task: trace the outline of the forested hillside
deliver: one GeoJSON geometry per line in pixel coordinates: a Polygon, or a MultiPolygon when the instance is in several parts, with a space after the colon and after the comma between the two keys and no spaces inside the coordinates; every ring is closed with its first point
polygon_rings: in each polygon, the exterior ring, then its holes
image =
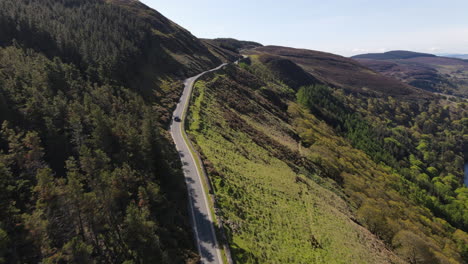
{"type": "Polygon", "coordinates": [[[137,1],[61,0],[1,0],[0,6],[0,263],[181,263],[197,260],[186,210],[187,198],[178,156],[165,129],[182,87],[180,79],[220,64],[222,60],[235,58],[219,48],[215,56],[204,44],[182,28],[137,1]]]}
{"type": "MultiPolygon", "coordinates": [[[[423,92],[396,99],[383,93],[401,95],[399,91],[381,90],[376,93],[347,86],[331,88],[322,83],[328,80],[310,70],[311,77],[301,72],[301,86],[289,86],[291,63],[284,62],[287,56],[272,58],[271,54],[251,56],[238,66],[206,77],[196,85],[188,128],[202,155],[216,193],[221,218],[228,232],[234,258],[241,263],[467,263],[468,255],[467,215],[468,189],[462,185],[463,165],[463,150],[466,143],[467,118],[466,103],[428,96],[423,92]],[[269,63],[276,60],[283,63],[269,63]]],[[[309,58],[297,55],[292,59],[306,63],[309,58]]],[[[314,68],[332,67],[327,60],[314,68]]]]}

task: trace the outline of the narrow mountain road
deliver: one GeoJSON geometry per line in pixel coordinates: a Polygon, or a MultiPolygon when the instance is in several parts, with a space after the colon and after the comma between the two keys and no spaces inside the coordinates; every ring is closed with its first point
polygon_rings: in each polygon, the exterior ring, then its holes
{"type": "Polygon", "coordinates": [[[201,259],[201,263],[206,264],[220,264],[224,263],[220,249],[221,247],[217,241],[214,224],[210,210],[207,191],[203,184],[202,178],[203,176],[197,167],[196,158],[190,150],[188,139],[184,129],[184,123],[194,84],[198,78],[207,73],[221,69],[221,68],[228,64],[223,64],[218,67],[209,71],[204,72],[196,76],[187,79],[184,84],[184,91],[173,115],[173,120],[170,128],[170,132],[176,145],[178,151],[183,165],[184,174],[189,196],[190,215],[196,239],[196,242],[201,259]]]}

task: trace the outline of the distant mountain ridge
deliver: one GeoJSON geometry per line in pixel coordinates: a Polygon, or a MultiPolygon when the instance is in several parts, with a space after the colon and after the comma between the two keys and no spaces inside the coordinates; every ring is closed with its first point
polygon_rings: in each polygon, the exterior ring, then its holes
{"type": "Polygon", "coordinates": [[[407,51],[391,51],[384,53],[364,54],[351,57],[362,65],[387,76],[401,81],[415,87],[430,91],[463,96],[468,96],[468,61],[455,57],[446,57],[430,54],[407,51]]]}
{"type": "Polygon", "coordinates": [[[436,57],[436,55],[426,53],[422,53],[409,51],[399,50],[395,50],[397,51],[392,51],[381,53],[372,53],[364,54],[353,56],[350,58],[357,59],[373,59],[380,60],[399,59],[407,59],[419,57],[436,57]]]}
{"type": "Polygon", "coordinates": [[[375,94],[398,97],[402,96],[416,98],[428,97],[432,96],[424,91],[408,85],[397,80],[377,73],[362,65],[356,61],[352,59],[329,53],[310,50],[292,48],[276,46],[265,46],[245,51],[246,54],[266,56],[273,56],[290,60],[300,66],[315,79],[320,83],[326,84],[333,87],[339,87],[354,93],[375,94]]]}
{"type": "Polygon", "coordinates": [[[244,41],[231,38],[218,38],[214,39],[201,39],[206,43],[213,44],[225,49],[236,53],[243,49],[250,49],[263,46],[262,44],[256,42],[250,41],[244,41]]]}
{"type": "Polygon", "coordinates": [[[468,54],[438,54],[438,56],[448,57],[453,58],[457,58],[461,59],[468,60],[468,54]]]}

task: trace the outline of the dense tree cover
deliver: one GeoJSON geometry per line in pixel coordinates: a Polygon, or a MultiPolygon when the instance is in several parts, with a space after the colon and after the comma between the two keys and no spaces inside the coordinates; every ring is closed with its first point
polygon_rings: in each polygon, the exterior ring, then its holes
{"type": "Polygon", "coordinates": [[[468,234],[459,229],[455,228],[444,220],[435,216],[426,206],[417,203],[408,198],[408,193],[403,192],[411,185],[401,175],[394,172],[390,167],[373,162],[367,154],[351,146],[346,139],[338,136],[331,129],[327,131],[323,128],[330,127],[324,122],[308,112],[307,108],[291,105],[288,112],[294,119],[295,126],[302,140],[315,142],[308,148],[311,152],[309,158],[316,164],[320,166],[320,175],[335,179],[339,178],[339,182],[347,196],[351,207],[356,208],[355,214],[356,220],[381,239],[386,242],[387,246],[404,259],[411,263],[463,263],[467,255],[466,241],[468,240],[468,234]]]}
{"type": "Polygon", "coordinates": [[[195,258],[186,209],[186,193],[177,155],[166,132],[161,126],[169,121],[170,109],[176,102],[180,86],[171,78],[199,71],[221,63],[203,45],[189,33],[157,13],[134,1],[66,0],[5,0],[0,3],[0,263],[178,263],[195,258]],[[190,64],[182,64],[192,56],[199,58],[190,64]]]}
{"type": "Polygon", "coordinates": [[[407,181],[408,187],[401,192],[405,192],[415,200],[430,208],[437,215],[445,218],[456,227],[468,230],[468,201],[466,195],[467,189],[463,184],[463,166],[464,162],[463,151],[465,138],[468,128],[466,121],[468,113],[465,109],[466,103],[450,103],[444,106],[442,100],[427,102],[398,101],[390,97],[385,100],[374,98],[364,99],[354,95],[333,94],[333,89],[318,85],[301,88],[297,95],[298,102],[306,106],[315,114],[337,128],[349,139],[354,146],[365,151],[377,162],[382,162],[396,169],[407,181]]]}
{"type": "MultiPolygon", "coordinates": [[[[364,151],[377,162],[383,163],[393,168],[395,172],[401,175],[400,183],[397,188],[399,192],[431,210],[435,215],[445,219],[454,226],[466,231],[468,230],[468,188],[463,185],[463,167],[464,161],[463,152],[466,145],[467,118],[466,103],[451,103],[444,100],[439,100],[428,102],[397,101],[390,97],[385,100],[374,98],[367,99],[354,95],[346,95],[324,86],[302,87],[297,94],[297,101],[307,107],[313,113],[338,129],[355,147],[364,151]]],[[[378,221],[379,210],[374,205],[366,209],[361,207],[364,212],[373,214],[374,219],[367,223],[370,230],[377,229],[373,226],[385,223],[382,219],[378,221]],[[370,212],[377,209],[375,213],[370,212]]],[[[403,239],[412,235],[400,235],[393,240],[403,239]]],[[[462,251],[466,258],[468,252],[465,247],[462,251]]]]}
{"type": "Polygon", "coordinates": [[[153,48],[156,52],[157,45],[151,45],[148,25],[139,20],[136,16],[122,16],[122,9],[113,5],[106,5],[99,1],[88,0],[82,1],[33,1],[2,1],[0,5],[2,24],[2,42],[7,43],[14,39],[19,42],[44,53],[51,57],[58,56],[62,58],[67,62],[71,62],[90,73],[90,76],[115,79],[111,77],[125,77],[130,71],[134,70],[136,62],[143,57],[144,47],[140,46],[147,42],[146,49],[153,48]]]}
{"type": "Polygon", "coordinates": [[[85,79],[77,68],[56,58],[52,61],[32,50],[15,47],[0,48],[0,92],[2,99],[2,125],[0,132],[0,193],[1,197],[0,224],[0,253],[5,263],[33,263],[41,261],[45,263],[123,263],[146,263],[180,261],[187,257],[182,249],[191,249],[191,240],[186,231],[185,199],[182,179],[175,165],[168,163],[168,158],[177,159],[167,138],[163,136],[154,109],[137,94],[123,87],[110,85],[97,85],[85,79]],[[173,192],[180,192],[181,197],[175,197],[173,192]]]}
{"type": "Polygon", "coordinates": [[[194,74],[204,69],[210,68],[221,63],[202,43],[188,32],[153,10],[136,1],[69,0],[5,0],[0,2],[0,45],[8,45],[15,41],[26,47],[32,48],[45,54],[50,58],[59,57],[65,62],[74,64],[82,71],[87,73],[87,78],[94,82],[123,84],[145,92],[145,96],[152,96],[154,82],[167,75],[181,76],[185,74],[194,74]]]}
{"type": "Polygon", "coordinates": [[[308,108],[314,115],[324,120],[346,136],[355,147],[363,150],[377,161],[384,161],[390,164],[396,164],[395,158],[386,150],[384,145],[377,140],[377,133],[368,122],[360,114],[353,111],[332,94],[332,90],[328,87],[323,85],[314,85],[300,88],[297,94],[297,101],[308,108]]]}
{"type": "Polygon", "coordinates": [[[0,6],[0,263],[178,263],[196,260],[186,209],[186,192],[177,154],[164,126],[169,122],[172,108],[179,97],[181,85],[177,79],[208,69],[221,63],[217,56],[224,58],[223,49],[218,48],[216,56],[199,40],[187,31],[138,1],[121,0],[1,0],[0,6]]]}

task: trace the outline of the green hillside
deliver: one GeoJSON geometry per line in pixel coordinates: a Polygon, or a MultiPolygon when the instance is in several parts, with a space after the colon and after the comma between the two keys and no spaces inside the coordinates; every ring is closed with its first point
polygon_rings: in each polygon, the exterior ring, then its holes
{"type": "MultiPolygon", "coordinates": [[[[458,169],[459,164],[444,171],[428,166],[428,161],[407,153],[392,144],[406,144],[403,140],[414,140],[401,124],[394,129],[402,138],[395,139],[389,135],[381,142],[377,131],[365,121],[375,117],[352,109],[365,103],[339,89],[333,90],[324,86],[306,86],[296,91],[280,81],[269,67],[253,56],[251,65],[241,62],[241,68],[231,67],[222,72],[205,77],[196,84],[190,113],[188,131],[202,154],[211,181],[214,187],[220,217],[227,231],[235,260],[241,263],[463,263],[467,256],[466,217],[457,212],[466,212],[467,190],[451,173],[458,169]],[[443,198],[439,188],[445,188],[447,197],[443,198]],[[447,186],[449,178],[454,180],[447,186]]],[[[445,110],[451,109],[452,120],[456,125],[467,113],[460,108],[466,106],[453,104],[445,110]]],[[[450,133],[463,133],[457,124],[450,133]]],[[[461,155],[461,150],[452,145],[454,155],[461,155]]],[[[420,147],[421,152],[428,151],[427,147],[420,147]]]]}
{"type": "Polygon", "coordinates": [[[182,79],[237,57],[218,47],[216,55],[202,42],[168,19],[137,1],[56,0],[1,0],[0,6],[0,263],[195,263],[198,258],[193,241],[187,210],[187,196],[179,159],[169,135],[165,129],[182,88],[182,79]]]}
{"type": "Polygon", "coordinates": [[[0,0],[0,264],[40,263],[49,264],[82,263],[136,264],[157,263],[194,264],[200,261],[188,212],[188,196],[180,158],[168,130],[174,108],[179,101],[185,79],[225,63],[241,60],[218,71],[204,75],[195,85],[186,127],[189,136],[200,153],[212,186],[218,216],[224,228],[235,263],[372,263],[468,263],[468,188],[463,185],[463,166],[466,162],[468,141],[468,103],[460,95],[464,95],[465,61],[438,57],[406,52],[389,53],[393,60],[377,61],[378,67],[389,67],[405,76],[395,76],[367,67],[352,59],[328,53],[260,44],[227,38],[199,39],[172,21],[136,0],[0,0]],[[402,66],[394,60],[411,61],[411,67],[402,66]],[[441,96],[433,91],[454,94],[441,96]],[[422,63],[428,67],[419,72],[422,63]]]}

